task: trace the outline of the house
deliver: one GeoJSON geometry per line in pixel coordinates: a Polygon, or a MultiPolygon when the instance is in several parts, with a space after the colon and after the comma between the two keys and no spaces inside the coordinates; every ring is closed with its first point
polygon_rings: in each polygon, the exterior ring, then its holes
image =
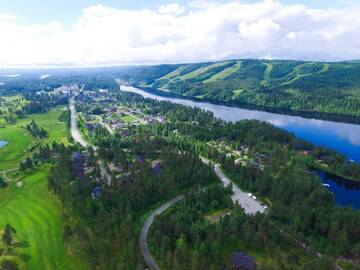
{"type": "Polygon", "coordinates": [[[108,166],[110,171],[110,172],[114,172],[117,173],[122,171],[122,169],[121,165],[117,166],[112,162],[110,162],[108,166]]]}
{"type": "Polygon", "coordinates": [[[156,173],[160,173],[161,171],[161,165],[162,161],[160,160],[155,160],[151,162],[151,167],[152,171],[156,173]]]}
{"type": "Polygon", "coordinates": [[[92,191],[92,198],[94,199],[98,199],[101,195],[102,190],[101,187],[95,187],[92,191]]]}
{"type": "Polygon", "coordinates": [[[146,160],[145,161],[145,156],[142,154],[138,154],[140,155],[136,155],[136,161],[139,163],[144,164],[146,160]]]}
{"type": "Polygon", "coordinates": [[[255,263],[254,259],[250,256],[249,256],[242,252],[233,252],[231,256],[231,261],[233,269],[240,270],[255,270],[255,263]]]}

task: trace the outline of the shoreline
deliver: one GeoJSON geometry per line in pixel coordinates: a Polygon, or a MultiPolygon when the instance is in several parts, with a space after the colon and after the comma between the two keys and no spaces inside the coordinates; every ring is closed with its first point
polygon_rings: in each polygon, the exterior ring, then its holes
{"type": "Polygon", "coordinates": [[[204,98],[200,98],[189,96],[180,95],[175,93],[163,91],[156,88],[141,86],[135,84],[129,83],[128,85],[142,90],[146,92],[164,97],[178,98],[183,99],[200,102],[204,102],[216,105],[221,105],[236,108],[244,109],[261,111],[271,113],[301,117],[309,119],[337,122],[338,123],[346,123],[351,124],[360,125],[360,117],[351,116],[320,112],[301,111],[295,110],[285,109],[263,106],[246,103],[240,103],[229,101],[220,101],[204,98]]]}

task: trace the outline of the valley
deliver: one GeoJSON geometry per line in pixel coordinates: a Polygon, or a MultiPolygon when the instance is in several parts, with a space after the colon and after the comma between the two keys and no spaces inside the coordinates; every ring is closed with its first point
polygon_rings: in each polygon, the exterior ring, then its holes
{"type": "MultiPolygon", "coordinates": [[[[231,254],[238,249],[252,256],[260,268],[307,269],[313,265],[333,266],[350,265],[342,269],[356,269],[357,236],[358,204],[355,196],[352,202],[339,199],[328,178],[320,177],[313,171],[320,168],[357,180],[359,171],[356,141],[352,134],[357,132],[357,125],[331,122],[243,109],[184,99],[160,96],[126,85],[122,81],[106,75],[74,80],[48,92],[11,96],[6,98],[4,104],[10,108],[22,101],[16,117],[10,114],[14,109],[6,110],[6,117],[1,118],[0,140],[6,142],[0,149],[1,188],[0,193],[0,228],[14,228],[14,243],[4,247],[0,262],[10,262],[20,269],[88,269],[92,266],[101,269],[138,269],[149,266],[153,269],[211,269],[231,265],[231,254]],[[317,138],[312,133],[317,127],[321,135],[317,138]],[[48,106],[46,111],[42,111],[41,101],[48,106]],[[333,132],[341,126],[341,135],[333,132]],[[331,184],[328,188],[321,181],[331,184]],[[328,148],[333,148],[346,156],[328,148]]],[[[228,62],[192,71],[191,80],[214,69],[225,68],[221,74],[214,73],[206,79],[218,82],[242,66],[240,61],[233,66],[228,62]]],[[[180,67],[165,78],[172,78],[184,72],[186,67],[180,67]]],[[[45,85],[59,79],[54,75],[40,80],[45,85]]],[[[266,68],[268,76],[273,70],[269,64],[266,68]]],[[[36,79],[30,83],[36,85],[36,79]]]]}
{"type": "Polygon", "coordinates": [[[358,89],[360,65],[356,63],[344,62],[334,63],[318,62],[240,59],[230,61],[173,65],[146,66],[133,69],[125,70],[119,73],[120,78],[135,86],[143,87],[150,90],[157,89],[163,91],[165,95],[170,94],[228,105],[296,115],[339,121],[358,123],[358,118],[360,114],[358,89]]]}

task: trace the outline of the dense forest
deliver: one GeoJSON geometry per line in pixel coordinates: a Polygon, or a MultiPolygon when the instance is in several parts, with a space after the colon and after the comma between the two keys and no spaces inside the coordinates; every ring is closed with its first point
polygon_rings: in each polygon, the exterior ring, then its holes
{"type": "Polygon", "coordinates": [[[184,202],[180,203],[162,215],[157,217],[151,233],[150,242],[157,257],[161,263],[162,269],[215,269],[232,269],[228,259],[231,249],[237,248],[248,251],[252,251],[256,254],[271,252],[276,259],[271,264],[265,263],[258,264],[258,269],[331,269],[335,268],[334,260],[325,257],[321,259],[296,247],[286,235],[274,225],[270,218],[264,215],[246,216],[239,206],[232,206],[227,193],[222,187],[214,185],[203,191],[195,191],[187,195],[184,202]]]}
{"type": "MultiPolygon", "coordinates": [[[[168,123],[134,126],[126,136],[104,132],[96,132],[93,138],[98,148],[98,155],[108,166],[107,170],[111,176],[111,186],[102,178],[95,154],[90,147],[84,155],[83,171],[79,174],[78,163],[74,161],[72,153],[83,150],[56,145],[42,149],[32,158],[38,162],[56,162],[49,178],[49,188],[60,196],[63,206],[72,218],[66,219],[64,238],[72,250],[81,250],[90,261],[93,269],[142,269],[143,265],[139,249],[138,238],[141,224],[149,211],[158,205],[176,195],[190,192],[185,200],[162,217],[158,218],[152,231],[150,241],[154,252],[165,269],[217,269],[221,266],[229,264],[229,255],[236,247],[251,251],[261,247],[265,238],[269,249],[278,247],[279,259],[272,264],[262,263],[263,269],[328,269],[334,265],[333,257],[346,256],[356,259],[359,253],[360,213],[349,208],[341,209],[334,206],[332,195],[321,184],[316,174],[310,171],[311,160],[325,151],[297,139],[292,135],[267,123],[256,121],[243,121],[236,123],[228,123],[215,119],[211,113],[198,109],[144,99],[138,95],[116,92],[115,97],[125,104],[143,108],[153,114],[163,114],[169,119],[168,123]],[[233,205],[229,197],[230,191],[219,186],[213,171],[199,161],[198,154],[206,156],[222,165],[226,173],[242,188],[255,194],[269,205],[269,212],[265,215],[257,215],[251,218],[246,216],[241,208],[233,205]],[[245,146],[250,149],[248,155],[256,161],[247,166],[236,165],[234,158],[211,146],[214,142],[226,144],[234,148],[245,146]],[[218,211],[230,212],[214,223],[204,217],[218,211]],[[300,242],[310,247],[308,251],[298,247],[300,242]],[[326,256],[322,259],[316,258],[315,252],[320,252],[326,256]],[[302,151],[310,151],[310,156],[301,155],[302,151]]],[[[330,158],[333,152],[325,152],[330,158]]]]}
{"type": "Polygon", "coordinates": [[[215,63],[187,64],[183,65],[166,65],[134,68],[118,73],[122,79],[139,86],[153,88],[188,97],[234,105],[245,106],[253,105],[264,109],[284,111],[292,111],[305,114],[319,113],[324,117],[332,115],[343,116],[342,120],[355,121],[360,115],[360,64],[343,62],[339,63],[308,62],[300,61],[255,60],[235,60],[215,63]]]}
{"type": "Polygon", "coordinates": [[[109,142],[112,148],[104,148],[103,155],[116,161],[116,167],[123,167],[124,172],[122,177],[114,178],[110,187],[98,180],[100,176],[92,151],[86,159],[86,168],[93,171],[82,178],[77,177],[71,158],[71,153],[75,150],[62,147],[43,149],[35,158],[45,160],[44,157],[50,158],[55,153],[60,156],[56,166],[52,170],[49,179],[49,187],[59,195],[64,206],[75,216],[79,217],[80,222],[75,222],[71,219],[66,221],[64,238],[68,245],[75,250],[80,245],[84,253],[91,263],[93,269],[142,269],[143,264],[138,244],[139,227],[143,215],[157,204],[179,193],[193,187],[206,185],[215,182],[216,178],[212,172],[195,157],[190,154],[177,154],[176,149],[168,148],[163,141],[147,141],[135,143],[136,138],[129,138],[125,143],[117,138],[109,142]],[[122,146],[123,142],[129,146],[133,145],[142,150],[143,155],[150,158],[155,153],[147,151],[157,145],[157,152],[161,152],[157,158],[162,160],[161,173],[156,173],[150,168],[148,163],[130,162],[135,157],[136,149],[124,152],[122,146]],[[95,188],[99,191],[95,200],[94,193],[95,188]]]}
{"type": "MultiPolygon", "coordinates": [[[[140,108],[144,113],[155,116],[164,116],[165,121],[142,125],[130,125],[126,133],[119,129],[112,134],[102,125],[96,125],[89,138],[98,148],[84,148],[76,144],[62,144],[40,145],[31,156],[27,156],[19,165],[20,172],[25,172],[45,164],[51,164],[48,186],[50,191],[60,198],[64,224],[63,239],[70,254],[78,254],[90,262],[91,269],[144,269],[145,265],[140,252],[139,235],[142,224],[151,211],[174,196],[184,193],[185,199],[154,220],[149,239],[151,249],[163,269],[219,269],[230,264],[230,253],[241,249],[258,258],[259,269],[333,269],[337,258],[356,262],[360,261],[360,213],[350,208],[335,208],[333,195],[322,186],[316,172],[324,164],[334,173],[353,179],[360,179],[360,165],[329,149],[317,147],[265,122],[246,120],[234,123],[228,123],[215,118],[212,113],[200,109],[151,100],[133,94],[121,92],[112,77],[117,71],[110,76],[82,76],[76,87],[83,87],[92,94],[99,89],[110,90],[105,102],[115,101],[132,108],[140,108]],[[222,186],[211,167],[202,163],[199,154],[221,165],[225,173],[246,192],[251,192],[269,207],[266,213],[248,217],[241,207],[230,200],[231,189],[222,186]],[[111,182],[104,178],[98,159],[103,160],[111,182]],[[271,253],[277,260],[265,259],[271,253]]],[[[162,81],[168,80],[165,87],[178,84],[200,85],[225,82],[241,82],[245,88],[259,87],[270,90],[269,81],[273,80],[284,87],[283,78],[287,76],[291,86],[310,75],[298,76],[294,73],[321,75],[348,63],[334,64],[298,62],[244,60],[190,65],[164,65],[160,67],[125,68],[120,75],[135,78],[134,83],[163,88],[162,81]],[[266,78],[258,78],[261,71],[266,78]],[[149,80],[142,81],[144,73],[149,80]]],[[[14,98],[2,97],[2,115],[12,123],[32,112],[43,112],[68,102],[69,94],[54,94],[61,83],[73,84],[75,77],[62,80],[53,77],[48,84],[38,80],[22,80],[23,85],[13,89],[9,84],[1,88],[18,95],[14,98]]],[[[94,107],[87,101],[77,110],[100,115],[105,108],[93,97],[94,107]]],[[[26,127],[34,137],[47,137],[47,132],[33,121],[26,127]]],[[[70,125],[70,112],[64,109],[57,119],[70,125]]],[[[203,92],[182,93],[170,90],[178,94],[208,98],[208,94],[203,92]]],[[[343,93],[352,94],[355,101],[357,92],[343,89],[343,93]]],[[[247,91],[238,89],[231,92],[239,96],[247,91]]],[[[315,88],[309,92],[320,93],[315,88]]],[[[86,129],[85,121],[81,128],[86,129]]]]}

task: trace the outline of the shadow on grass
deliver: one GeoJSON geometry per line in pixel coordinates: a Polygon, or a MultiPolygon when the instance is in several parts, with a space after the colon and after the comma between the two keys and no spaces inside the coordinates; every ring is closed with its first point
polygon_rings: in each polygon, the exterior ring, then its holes
{"type": "Polygon", "coordinates": [[[31,256],[27,254],[19,254],[19,257],[22,261],[27,262],[31,260],[31,256]]]}
{"type": "Polygon", "coordinates": [[[30,247],[30,244],[26,241],[21,241],[23,242],[18,242],[13,244],[14,247],[19,248],[26,248],[30,247]]]}

